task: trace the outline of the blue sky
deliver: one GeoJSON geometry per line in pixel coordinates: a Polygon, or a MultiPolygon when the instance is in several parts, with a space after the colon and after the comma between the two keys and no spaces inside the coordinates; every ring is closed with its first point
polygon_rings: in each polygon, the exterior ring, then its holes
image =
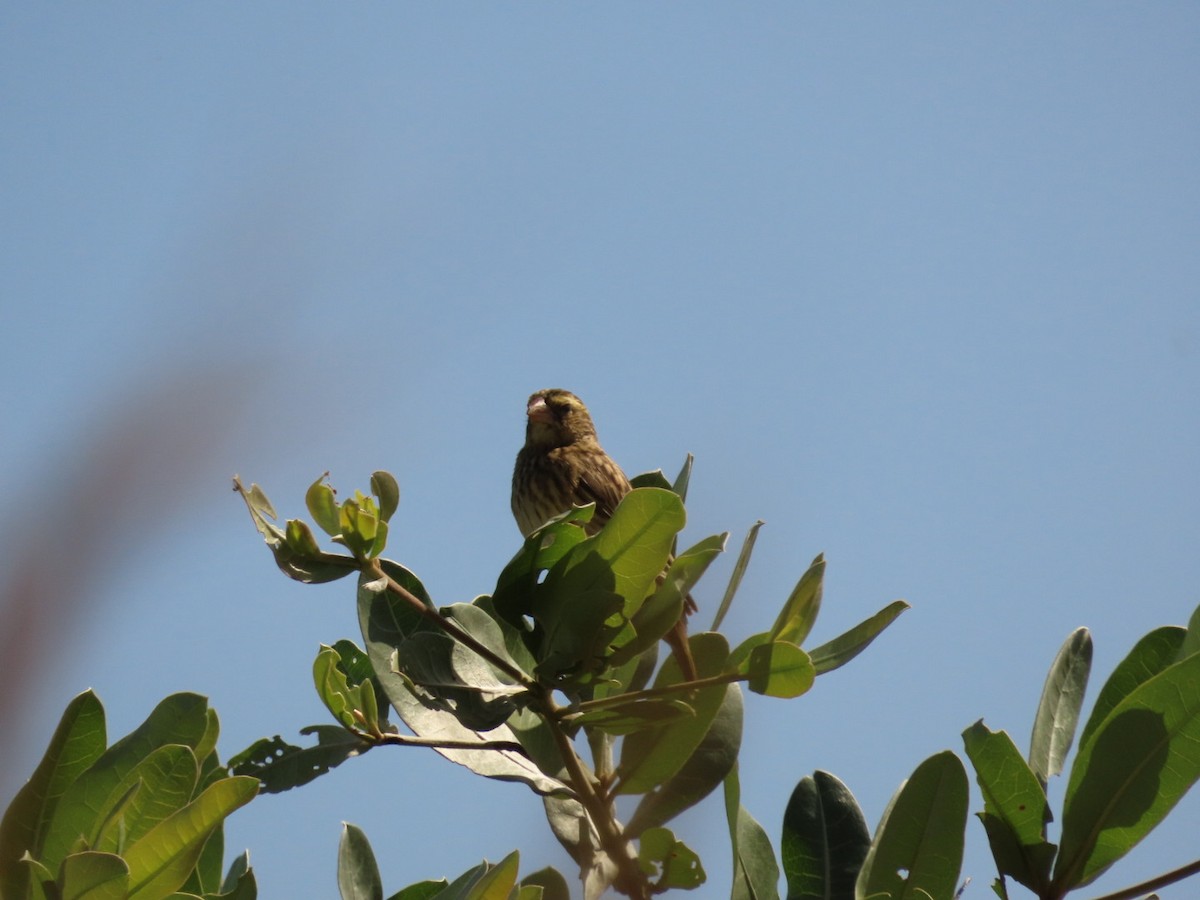
{"type": "MultiPolygon", "coordinates": [[[[873,826],[899,782],[979,717],[1025,744],[1047,665],[1072,628],[1090,626],[1098,645],[1091,694],[1138,636],[1161,624],[1185,622],[1200,598],[1200,415],[1200,9],[1188,4],[991,5],[613,4],[206,5],[6,6],[0,12],[0,192],[0,315],[8,349],[0,361],[0,470],[9,504],[5,566],[33,599],[30,629],[3,639],[23,651],[6,675],[25,702],[6,728],[2,803],[32,769],[67,699],[89,686],[100,692],[114,737],[130,729],[169,691],[206,693],[223,720],[222,752],[326,719],[308,675],[318,644],[357,635],[350,589],[291,584],[278,573],[228,484],[233,473],[262,484],[284,515],[301,515],[303,489],[326,469],[344,492],[363,486],[376,467],[394,471],[403,492],[388,554],[413,568],[444,604],[486,593],[519,540],[508,510],[508,482],[530,390],[568,386],[590,403],[607,449],[632,473],[696,459],[686,537],[731,530],[733,550],[756,518],[767,522],[727,630],[737,637],[765,628],[815,553],[830,560],[818,643],[902,596],[914,607],[864,655],[795,702],[748,701],[742,799],[775,840],[791,786],[820,767],[853,789],[873,826]]],[[[360,824],[374,843],[389,891],[521,849],[524,869],[571,865],[547,834],[538,801],[519,786],[484,782],[431,754],[378,750],[298,792],[260,799],[230,820],[228,847],[250,847],[264,896],[332,896],[340,822],[360,824]]],[[[1155,835],[1095,886],[1099,894],[1192,859],[1200,805],[1190,796],[1155,835]]],[[[704,897],[724,894],[730,871],[718,797],[677,821],[711,874],[704,897]]],[[[981,826],[969,824],[966,897],[988,897],[992,868],[981,826]]],[[[696,594],[707,622],[733,563],[731,551],[696,594]]]]}

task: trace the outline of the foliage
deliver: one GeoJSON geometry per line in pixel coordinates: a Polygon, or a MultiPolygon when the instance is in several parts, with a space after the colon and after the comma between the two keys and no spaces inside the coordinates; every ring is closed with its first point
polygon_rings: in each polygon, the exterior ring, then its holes
{"type": "MultiPolygon", "coordinates": [[[[380,745],[423,745],[485,777],[518,782],[542,797],[550,828],[579,868],[585,896],[598,896],[611,888],[635,897],[700,886],[707,879],[701,859],[666,826],[681,813],[723,785],[745,896],[776,890],[778,867],[768,837],[738,801],[736,761],[742,738],[742,684],[751,692],[784,700],[807,693],[817,676],[849,662],[908,606],[899,600],[833,640],[807,651],[803,647],[820,610],[825,561],[817,556],[768,628],[733,645],[716,629],[690,635],[697,679],[686,682],[673,655],[658,665],[659,643],[680,617],[687,596],[725,545],[727,535],[713,535],[679,551],[690,462],[673,484],[657,473],[640,476],[603,529],[589,537],[582,527],[594,512],[591,506],[568,510],[528,538],[499,576],[492,593],[469,603],[437,608],[414,573],[380,556],[400,492],[388,473],[374,473],[371,496],[358,493],[340,504],[323,477],[309,489],[306,499],[313,522],[351,555],[324,553],[306,523],[293,519],[278,527],[270,502],[258,487],[235,484],[282,571],[300,582],[322,582],[357,573],[358,614],[364,649],[344,640],[320,649],[313,668],[317,692],[338,725],[304,728],[318,744],[299,748],[277,738],[261,741],[230,761],[234,772],[257,775],[268,793],[297,786],[348,759],[380,745]],[[634,798],[627,825],[616,818],[616,798],[634,798]],[[408,731],[388,721],[389,708],[408,731]]],[[[365,836],[349,830],[343,844],[343,870],[358,872],[343,885],[344,896],[380,896],[365,836]]],[[[716,619],[727,612],[749,559],[760,522],[749,533],[716,619]]]]}
{"type": "MultiPolygon", "coordinates": [[[[294,580],[317,584],[355,575],[360,645],[344,638],[318,649],[312,683],[333,721],[301,728],[305,746],[264,737],[221,766],[216,755],[217,719],[201,696],[168,696],[138,729],[106,749],[103,708],[90,692],[71,701],[41,763],[0,822],[0,897],[18,900],[137,898],[254,898],[257,889],[245,854],[221,878],[222,820],[258,793],[289,791],[380,745],[428,748],[486,778],[523,784],[542,802],[549,827],[576,865],[586,899],[614,890],[637,899],[706,884],[703,861],[667,825],[721,787],[733,862],[731,898],[778,899],[781,874],[790,900],[957,898],[968,821],[969,779],[961,758],[947,749],[922,761],[898,789],[872,834],[852,792],[823,770],[800,779],[785,810],[778,857],[764,828],[742,804],[737,760],[743,736],[743,689],[778,701],[802,696],[819,677],[856,657],[908,607],[897,600],[837,637],[809,650],[804,648],[821,608],[825,560],[818,554],[766,629],[733,644],[719,629],[741,583],[761,522],[750,528],[710,629],[689,637],[697,675],[687,682],[674,656],[659,662],[660,641],[678,620],[686,597],[725,546],[727,535],[713,535],[679,551],[690,460],[673,484],[657,472],[643,475],[598,534],[585,534],[592,507],[572,508],[530,536],[499,575],[494,590],[470,603],[437,607],[415,574],[382,556],[400,492],[391,474],[376,472],[370,490],[340,501],[323,476],[305,497],[313,522],[348,554],[324,552],[309,525],[295,518],[280,526],[263,491],[234,482],[281,570],[294,580]],[[616,817],[617,798],[632,807],[626,823],[616,817]]],[[[961,734],[983,801],[979,817],[998,869],[992,892],[1007,900],[1015,882],[1042,900],[1056,900],[1093,882],[1157,826],[1200,776],[1200,609],[1187,627],[1160,627],[1140,639],[1102,687],[1070,760],[1091,667],[1092,640],[1085,628],[1070,635],[1050,667],[1024,757],[1008,734],[977,722],[961,734]],[[1057,838],[1052,841],[1048,780],[1069,770],[1057,838]]],[[[521,875],[516,850],[496,863],[482,861],[452,880],[416,882],[389,895],[391,900],[568,900],[568,880],[554,868],[521,875]]],[[[337,881],[343,900],[384,900],[384,889],[369,840],[358,827],[345,824],[337,858],[337,881]]],[[[1195,862],[1106,899],[1138,897],[1200,871],[1195,862]]]]}
{"type": "Polygon", "coordinates": [[[0,825],[0,897],[45,900],[157,900],[169,897],[201,897],[207,900],[254,900],[257,888],[245,854],[236,859],[222,879],[223,820],[253,798],[260,788],[255,778],[228,774],[215,753],[219,721],[202,696],[178,693],[163,700],[140,727],[106,748],[105,710],[91,691],[78,695],[67,708],[38,768],[10,805],[0,825]]]}

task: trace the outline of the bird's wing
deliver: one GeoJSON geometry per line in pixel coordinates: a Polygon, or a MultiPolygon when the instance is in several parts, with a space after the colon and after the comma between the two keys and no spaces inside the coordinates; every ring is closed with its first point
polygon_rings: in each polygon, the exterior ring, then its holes
{"type": "Polygon", "coordinates": [[[623,471],[612,459],[602,454],[592,469],[583,473],[576,487],[576,501],[580,506],[595,501],[596,511],[591,523],[596,529],[604,525],[611,516],[622,498],[631,490],[631,486],[623,471]]]}

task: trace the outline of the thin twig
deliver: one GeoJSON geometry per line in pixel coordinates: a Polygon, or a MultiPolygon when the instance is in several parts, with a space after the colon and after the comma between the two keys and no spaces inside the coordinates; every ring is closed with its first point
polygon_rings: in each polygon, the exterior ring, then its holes
{"type": "Polygon", "coordinates": [[[1165,874],[1136,885],[1094,899],[1097,900],[1131,900],[1142,897],[1158,889],[1182,880],[1193,875],[1200,873],[1200,859],[1191,863],[1165,874]]]}
{"type": "Polygon", "coordinates": [[[623,705],[632,701],[667,696],[678,693],[689,693],[705,688],[748,680],[751,676],[737,673],[723,673],[718,675],[685,682],[584,701],[563,708],[561,712],[564,717],[617,705],[623,705]]]}
{"type": "Polygon", "coordinates": [[[373,559],[365,564],[370,574],[385,581],[388,590],[403,600],[418,613],[526,688],[531,690],[536,686],[536,682],[520,669],[493,651],[459,626],[417,597],[397,582],[385,572],[377,559],[373,559]]]}
{"type": "Polygon", "coordinates": [[[570,782],[586,812],[596,828],[603,848],[618,868],[620,879],[616,887],[634,900],[649,900],[649,887],[636,859],[631,855],[629,843],[615,819],[611,806],[597,792],[593,779],[589,778],[570,740],[561,727],[559,717],[560,712],[548,689],[544,689],[539,706],[566,768],[570,782]]]}
{"type": "Polygon", "coordinates": [[[403,735],[385,733],[378,737],[368,738],[375,744],[422,747],[437,749],[486,750],[504,751],[517,753],[528,759],[528,754],[520,744],[509,741],[485,741],[449,740],[411,737],[403,735]]]}

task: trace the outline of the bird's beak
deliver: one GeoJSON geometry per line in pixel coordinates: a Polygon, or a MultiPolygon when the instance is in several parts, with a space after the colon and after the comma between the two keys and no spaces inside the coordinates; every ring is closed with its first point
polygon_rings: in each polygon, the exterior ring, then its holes
{"type": "Polygon", "coordinates": [[[548,424],[552,423],[554,419],[552,412],[546,403],[544,397],[536,397],[531,399],[527,407],[527,415],[530,421],[548,424]]]}

